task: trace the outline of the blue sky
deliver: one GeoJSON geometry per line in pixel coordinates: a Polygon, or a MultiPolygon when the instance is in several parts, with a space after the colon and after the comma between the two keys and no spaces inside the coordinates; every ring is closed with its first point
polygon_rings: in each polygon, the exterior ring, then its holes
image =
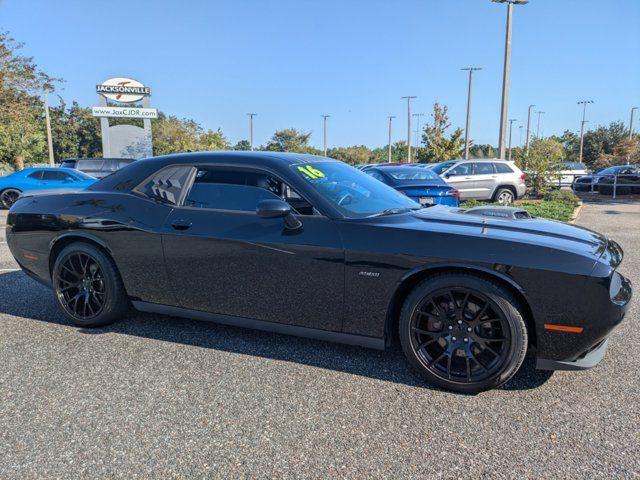
{"type": "MultiPolygon", "coordinates": [[[[248,136],[247,112],[255,112],[255,143],[264,144],[276,129],[295,127],[313,133],[312,144],[322,144],[322,113],[329,113],[329,146],[363,144],[373,147],[386,144],[387,115],[395,115],[394,141],[406,138],[406,110],[401,95],[416,95],[413,112],[430,114],[434,100],[449,105],[451,125],[464,127],[467,75],[459,69],[469,64],[484,67],[475,76],[471,137],[478,143],[497,144],[506,7],[487,0],[333,0],[103,1],[0,0],[0,27],[26,44],[24,52],[33,56],[45,71],[66,80],[60,93],[68,101],[77,100],[84,106],[96,105],[95,84],[113,76],[130,76],[153,88],[152,105],[170,114],[195,119],[206,128],[221,128],[233,143],[248,136]]],[[[640,0],[531,0],[527,6],[515,6],[509,117],[525,125],[528,103],[543,111],[541,131],[544,135],[579,129],[581,112],[575,101],[586,97],[596,102],[588,108],[589,127],[615,120],[629,121],[630,106],[640,104],[640,0]]],[[[514,126],[514,145],[519,143],[519,130],[514,126]]]]}

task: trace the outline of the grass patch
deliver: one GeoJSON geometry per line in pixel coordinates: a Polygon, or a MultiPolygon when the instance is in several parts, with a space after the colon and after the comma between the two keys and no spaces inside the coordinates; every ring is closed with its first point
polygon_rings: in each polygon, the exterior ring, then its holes
{"type": "MultiPolygon", "coordinates": [[[[532,202],[525,201],[518,202],[512,206],[524,209],[532,216],[539,217],[567,222],[571,220],[575,209],[577,205],[572,202],[564,202],[556,200],[544,200],[532,202]]],[[[464,208],[470,208],[485,205],[493,205],[500,206],[500,204],[488,202],[480,202],[476,200],[470,200],[465,202],[460,205],[464,208]]]]}

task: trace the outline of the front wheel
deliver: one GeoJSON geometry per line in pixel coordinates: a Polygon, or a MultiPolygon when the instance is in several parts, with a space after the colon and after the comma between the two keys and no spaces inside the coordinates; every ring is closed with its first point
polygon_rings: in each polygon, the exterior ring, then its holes
{"type": "Polygon", "coordinates": [[[453,273],[435,275],[420,283],[407,298],[402,308],[399,325],[399,336],[404,353],[411,365],[431,383],[446,389],[464,393],[476,393],[497,387],[505,383],[517,372],[525,357],[527,346],[527,332],[518,301],[509,290],[493,280],[472,274],[453,273]]]}
{"type": "Polygon", "coordinates": [[[71,244],[62,250],[55,261],[52,277],[53,285],[57,299],[65,314],[75,325],[83,327],[97,327],[109,324],[120,319],[127,313],[130,303],[118,271],[112,259],[97,247],[90,244],[80,242],[71,244]]]}
{"type": "Polygon", "coordinates": [[[0,193],[0,202],[1,206],[7,209],[11,208],[11,207],[16,201],[20,195],[21,191],[17,189],[11,188],[7,188],[0,193]]]}

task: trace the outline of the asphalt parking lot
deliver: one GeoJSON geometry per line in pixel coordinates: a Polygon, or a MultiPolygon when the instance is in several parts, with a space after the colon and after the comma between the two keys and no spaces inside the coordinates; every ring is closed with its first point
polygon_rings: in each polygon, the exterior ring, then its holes
{"type": "MultiPolygon", "coordinates": [[[[125,322],[95,331],[71,327],[56,307],[52,293],[17,270],[3,237],[6,212],[0,212],[0,465],[0,478],[80,478],[215,477],[238,478],[309,477],[313,478],[426,477],[635,478],[640,476],[640,412],[639,303],[636,297],[626,320],[613,334],[605,361],[591,371],[546,373],[534,370],[530,358],[517,376],[503,388],[475,396],[458,395],[431,388],[411,372],[399,351],[381,352],[174,318],[135,313],[125,322]]],[[[626,255],[621,271],[640,286],[640,204],[609,203],[585,204],[577,223],[608,234],[624,247],[626,255]]]]}

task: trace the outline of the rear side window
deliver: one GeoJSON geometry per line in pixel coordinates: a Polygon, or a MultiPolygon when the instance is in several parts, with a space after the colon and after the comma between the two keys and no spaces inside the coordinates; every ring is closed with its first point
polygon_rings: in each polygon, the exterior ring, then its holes
{"type": "Polygon", "coordinates": [[[35,179],[38,180],[42,179],[42,171],[35,171],[28,175],[27,178],[35,179]]]}
{"type": "Polygon", "coordinates": [[[512,168],[508,165],[504,163],[493,163],[494,167],[497,173],[512,173],[514,172],[512,168]]]}
{"type": "Polygon", "coordinates": [[[368,170],[364,172],[380,181],[384,182],[384,178],[381,174],[376,171],[372,170],[368,170]]]}
{"type": "Polygon", "coordinates": [[[65,168],[75,168],[76,162],[77,161],[71,160],[67,161],[63,161],[60,165],[60,167],[65,168]]]}
{"type": "Polygon", "coordinates": [[[479,162],[474,164],[474,174],[477,175],[490,174],[494,174],[495,172],[493,165],[493,163],[485,162],[479,162]]]}
{"type": "Polygon", "coordinates": [[[149,198],[171,205],[176,205],[180,204],[184,195],[186,187],[197,170],[193,167],[182,167],[171,167],[163,169],[134,189],[135,193],[141,194],[149,198]]]}

